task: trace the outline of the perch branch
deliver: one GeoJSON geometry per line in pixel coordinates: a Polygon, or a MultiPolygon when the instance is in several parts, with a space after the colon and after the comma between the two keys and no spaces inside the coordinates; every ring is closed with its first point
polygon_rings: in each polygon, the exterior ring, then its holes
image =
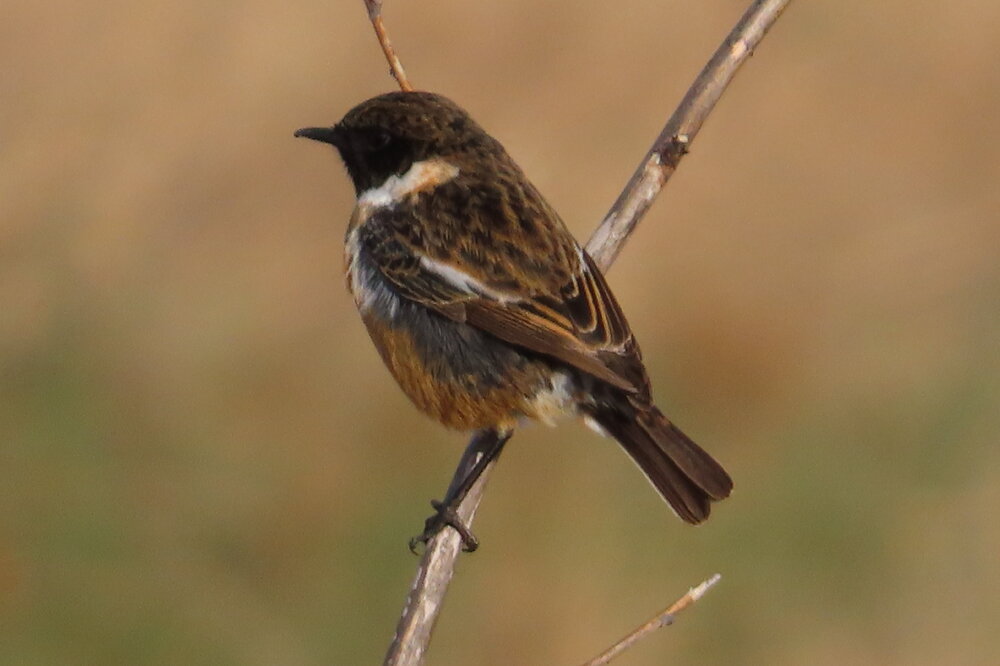
{"type": "MultiPolygon", "coordinates": [[[[384,661],[384,666],[416,666],[423,663],[424,654],[430,642],[431,634],[454,571],[455,562],[462,548],[462,538],[454,528],[443,529],[428,542],[421,560],[394,637],[384,661]]],[[[482,473],[466,495],[457,510],[458,518],[466,525],[470,525],[484,493],[487,479],[493,468],[491,463],[482,473]]],[[[461,481],[457,473],[454,482],[461,481]]]]}
{"type": "MultiPolygon", "coordinates": [[[[708,115],[740,66],[753,51],[791,0],[755,0],[698,76],[623,191],[585,247],[603,272],[609,268],[639,221],[672,174],[708,115]]],[[[461,548],[458,532],[449,527],[444,529],[427,544],[395,634],[384,661],[384,666],[417,666],[422,662],[461,548]]],[[[470,526],[493,467],[492,463],[484,471],[458,509],[461,519],[470,526]]],[[[364,0],[372,13],[373,0],[364,0]]]]}
{"type": "Polygon", "coordinates": [[[683,596],[658,614],[623,638],[600,655],[587,662],[583,666],[601,666],[607,664],[622,653],[629,649],[644,637],[661,627],[673,624],[675,616],[696,602],[712,587],[721,579],[721,574],[715,574],[711,578],[692,588],[683,596]]]}
{"type": "Polygon", "coordinates": [[[364,0],[369,18],[371,22],[384,55],[390,67],[390,72],[403,92],[409,92],[414,90],[409,82],[405,72],[386,31],[381,14],[382,0],[364,0]]]}
{"type": "Polygon", "coordinates": [[[689,89],[620,195],[588,242],[586,249],[604,272],[614,261],[627,239],[672,174],[706,119],[740,67],[788,5],[791,0],[755,0],[710,59],[689,89]]]}

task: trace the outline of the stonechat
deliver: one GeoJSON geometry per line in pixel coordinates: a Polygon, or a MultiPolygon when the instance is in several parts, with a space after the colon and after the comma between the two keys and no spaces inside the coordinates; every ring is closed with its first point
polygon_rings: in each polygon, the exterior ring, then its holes
{"type": "Polygon", "coordinates": [[[393,92],[356,105],[335,126],[298,129],[295,135],[334,145],[339,152],[358,196],[346,233],[346,280],[368,331],[385,364],[408,397],[421,410],[449,428],[477,432],[478,451],[463,480],[451,488],[418,540],[425,541],[446,523],[460,530],[468,550],[475,547],[475,539],[456,521],[453,510],[488,461],[497,456],[516,424],[527,418],[550,424],[563,415],[579,416],[592,428],[617,440],[681,520],[697,525],[709,516],[711,502],[728,497],[733,483],[723,467],[668,420],[652,401],[650,384],[635,337],[600,270],[499,142],[483,130],[462,108],[440,95],[423,92],[393,92]]]}

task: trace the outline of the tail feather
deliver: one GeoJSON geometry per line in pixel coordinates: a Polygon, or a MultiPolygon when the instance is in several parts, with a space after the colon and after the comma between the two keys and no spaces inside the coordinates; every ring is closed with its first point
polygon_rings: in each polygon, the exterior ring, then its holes
{"type": "Polygon", "coordinates": [[[636,406],[630,403],[593,408],[588,414],[605,430],[619,442],[653,485],[682,520],[694,524],[702,522],[710,515],[710,502],[728,498],[733,486],[732,480],[720,464],[676,427],[654,406],[636,406]]]}

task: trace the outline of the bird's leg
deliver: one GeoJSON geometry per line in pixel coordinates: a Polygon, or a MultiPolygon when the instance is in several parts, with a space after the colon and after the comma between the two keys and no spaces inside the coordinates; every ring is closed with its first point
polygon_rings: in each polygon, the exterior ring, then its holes
{"type": "Polygon", "coordinates": [[[410,540],[409,545],[412,552],[416,553],[417,544],[425,544],[447,525],[453,527],[461,537],[465,552],[472,552],[478,548],[478,540],[461,520],[457,513],[457,508],[488,465],[497,458],[512,434],[512,430],[483,429],[476,433],[465,450],[443,500],[432,500],[431,504],[436,512],[426,519],[423,532],[410,540]]]}

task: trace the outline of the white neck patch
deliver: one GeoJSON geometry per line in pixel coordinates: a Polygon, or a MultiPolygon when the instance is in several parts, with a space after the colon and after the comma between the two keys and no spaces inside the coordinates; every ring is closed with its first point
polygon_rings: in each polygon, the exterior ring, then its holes
{"type": "Polygon", "coordinates": [[[380,186],[366,190],[358,196],[358,205],[373,208],[393,207],[409,195],[428,190],[453,179],[459,174],[459,168],[440,158],[416,162],[401,176],[391,176],[380,186]]]}

